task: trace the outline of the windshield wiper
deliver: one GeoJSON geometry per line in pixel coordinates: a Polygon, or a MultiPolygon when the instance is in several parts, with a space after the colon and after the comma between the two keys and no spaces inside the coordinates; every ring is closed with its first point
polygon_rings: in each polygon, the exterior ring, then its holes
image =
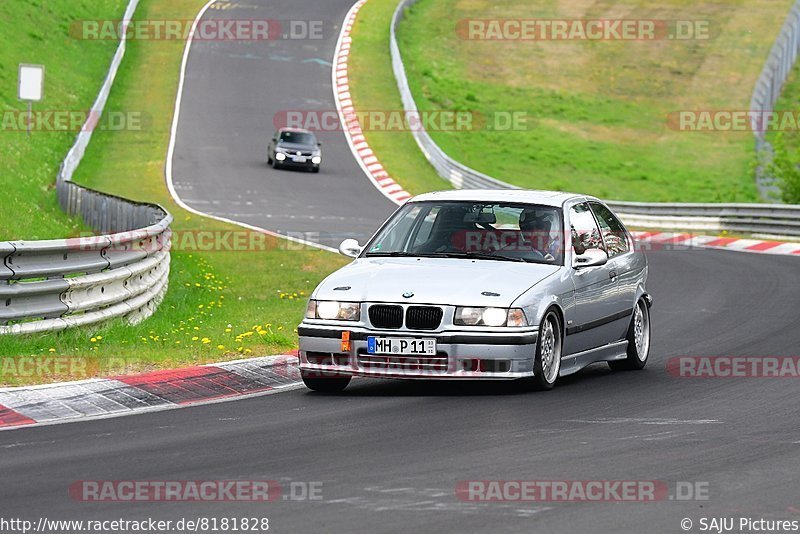
{"type": "Polygon", "coordinates": [[[444,252],[433,254],[435,256],[439,256],[457,258],[484,259],[499,261],[506,261],[525,262],[526,260],[522,258],[510,257],[501,255],[478,252],[444,252]]]}
{"type": "Polygon", "coordinates": [[[413,257],[419,255],[410,252],[398,251],[387,251],[383,252],[379,251],[369,252],[364,255],[370,257],[374,256],[387,257],[413,257]]]}
{"type": "Polygon", "coordinates": [[[525,258],[516,257],[512,257],[494,254],[478,252],[446,252],[424,253],[416,253],[400,251],[383,252],[378,251],[374,252],[369,252],[364,256],[371,257],[417,257],[434,258],[438,257],[476,259],[482,259],[498,261],[529,262],[537,262],[534,260],[529,260],[525,258]]]}

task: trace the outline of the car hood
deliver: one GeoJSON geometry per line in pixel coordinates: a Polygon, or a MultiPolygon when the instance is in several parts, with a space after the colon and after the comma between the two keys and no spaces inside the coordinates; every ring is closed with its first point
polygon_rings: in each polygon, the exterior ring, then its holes
{"type": "Polygon", "coordinates": [[[293,151],[311,151],[319,149],[316,145],[310,144],[301,144],[281,142],[277,144],[277,148],[293,151]]]}
{"type": "Polygon", "coordinates": [[[539,282],[558,271],[561,267],[553,265],[453,258],[384,258],[360,258],[326,278],[316,289],[313,298],[324,300],[417,303],[467,306],[489,306],[508,307],[524,292],[539,282]],[[500,296],[485,296],[483,292],[496,293],[500,296]],[[414,293],[409,298],[403,295],[409,293],[414,293]]]}

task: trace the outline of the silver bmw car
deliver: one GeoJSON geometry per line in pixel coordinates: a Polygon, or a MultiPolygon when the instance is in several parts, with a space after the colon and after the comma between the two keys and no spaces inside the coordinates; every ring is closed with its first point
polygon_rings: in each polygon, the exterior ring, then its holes
{"type": "Polygon", "coordinates": [[[328,277],[312,292],[303,322],[298,326],[300,367],[304,383],[314,391],[341,391],[353,376],[428,379],[527,379],[535,389],[551,389],[559,377],[571,374],[592,363],[605,360],[615,370],[644,368],[649,355],[651,298],[646,288],[648,261],[617,216],[601,201],[589,196],[558,192],[514,190],[461,190],[423,194],[409,200],[393,214],[363,247],[354,240],[343,241],[340,252],[356,259],[328,277]]]}

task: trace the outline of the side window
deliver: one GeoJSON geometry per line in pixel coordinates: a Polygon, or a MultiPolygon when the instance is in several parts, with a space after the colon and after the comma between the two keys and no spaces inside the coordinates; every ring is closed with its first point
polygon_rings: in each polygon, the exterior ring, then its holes
{"type": "Polygon", "coordinates": [[[624,227],[616,216],[605,206],[596,202],[590,202],[590,206],[596,217],[601,229],[609,257],[613,257],[628,252],[630,249],[626,231],[624,227]]]}
{"type": "Polygon", "coordinates": [[[581,255],[588,249],[593,248],[604,249],[603,242],[599,230],[592,213],[587,203],[582,203],[574,206],[570,209],[570,227],[573,249],[577,255],[581,255]]]}

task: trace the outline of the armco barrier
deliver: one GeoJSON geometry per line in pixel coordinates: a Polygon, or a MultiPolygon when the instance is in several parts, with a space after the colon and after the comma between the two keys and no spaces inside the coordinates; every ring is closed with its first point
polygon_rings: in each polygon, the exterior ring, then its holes
{"type": "MultiPolygon", "coordinates": [[[[81,326],[121,317],[134,324],[151,315],[163,298],[168,286],[170,233],[171,216],[160,206],[132,201],[86,188],[70,181],[92,137],[92,128],[86,128],[80,132],[62,164],[56,179],[57,194],[61,208],[70,215],[78,216],[99,235],[85,238],[0,242],[0,335],[56,331],[75,326],[81,326]]],[[[118,47],[105,80],[92,109],[91,117],[99,116],[103,111],[126,47],[124,36],[118,47]]],[[[131,0],[124,15],[124,21],[131,20],[139,0],[131,0]]]]}
{"type": "MultiPolygon", "coordinates": [[[[771,204],[709,204],[620,202],[614,201],[609,203],[629,225],[653,228],[745,233],[775,237],[800,237],[800,206],[771,204]]],[[[764,72],[756,86],[758,108],[751,105],[751,109],[771,109],[797,55],[798,35],[800,28],[800,0],[798,0],[785,24],[771,54],[764,72]]],[[[452,159],[436,144],[424,128],[413,128],[413,135],[420,149],[439,175],[450,182],[455,188],[478,189],[485,188],[517,188],[468,167],[452,159]]],[[[396,36],[396,30],[405,10],[419,0],[401,0],[394,13],[390,28],[390,47],[393,69],[405,112],[414,115],[420,114],[410,89],[396,36]]]]}

